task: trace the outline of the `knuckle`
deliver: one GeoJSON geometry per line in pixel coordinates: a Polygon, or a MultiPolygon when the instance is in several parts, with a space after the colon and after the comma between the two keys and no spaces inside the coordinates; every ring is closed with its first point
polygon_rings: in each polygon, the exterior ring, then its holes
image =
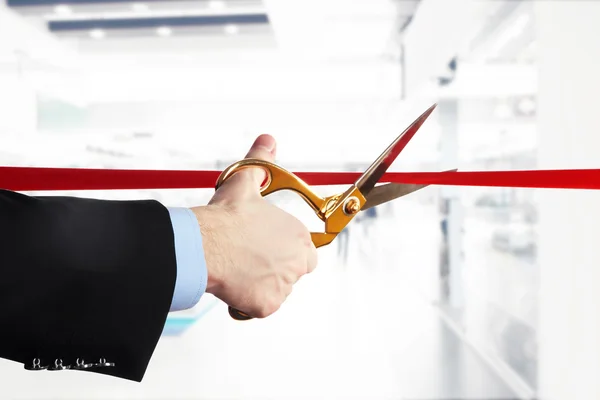
{"type": "Polygon", "coordinates": [[[318,263],[318,253],[315,246],[313,245],[312,244],[308,251],[307,258],[307,265],[308,273],[309,273],[315,270],[318,263]]]}
{"type": "Polygon", "coordinates": [[[315,258],[310,260],[308,265],[308,269],[310,273],[311,272],[315,270],[317,266],[317,261],[316,256],[315,258]]]}
{"type": "Polygon", "coordinates": [[[303,238],[307,243],[312,245],[312,239],[311,232],[303,226],[303,238]]]}
{"type": "Polygon", "coordinates": [[[299,230],[298,238],[303,247],[307,246],[311,246],[313,245],[312,241],[312,237],[310,232],[306,227],[302,226],[299,230]]]}
{"type": "Polygon", "coordinates": [[[293,285],[288,285],[290,286],[287,286],[284,292],[285,296],[286,300],[288,296],[292,293],[293,289],[293,285]]]}
{"type": "Polygon", "coordinates": [[[295,264],[294,269],[294,273],[295,277],[294,282],[295,282],[307,273],[306,263],[300,262],[299,262],[295,264]]]}
{"type": "Polygon", "coordinates": [[[265,318],[275,313],[280,307],[280,302],[277,301],[273,298],[268,298],[262,302],[258,310],[257,311],[257,317],[260,318],[265,318]]]}

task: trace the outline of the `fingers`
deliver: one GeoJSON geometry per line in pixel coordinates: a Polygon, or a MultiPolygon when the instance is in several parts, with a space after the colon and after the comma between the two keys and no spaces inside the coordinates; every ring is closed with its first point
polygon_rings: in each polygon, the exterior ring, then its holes
{"type": "Polygon", "coordinates": [[[318,255],[317,250],[314,244],[313,245],[311,241],[311,246],[309,246],[307,260],[307,273],[309,273],[313,272],[317,265],[318,255]]]}
{"type": "MultiPolygon", "coordinates": [[[[253,158],[260,159],[265,161],[274,162],[276,149],[276,141],[272,136],[264,134],[259,136],[255,141],[246,155],[246,158],[253,158]]],[[[252,168],[245,171],[253,181],[256,188],[259,188],[266,178],[266,172],[260,168],[252,168]]]]}

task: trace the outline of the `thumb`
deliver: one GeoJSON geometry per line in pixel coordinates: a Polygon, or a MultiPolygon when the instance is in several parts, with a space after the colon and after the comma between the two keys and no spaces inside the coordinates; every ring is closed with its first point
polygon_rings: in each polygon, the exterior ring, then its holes
{"type": "MultiPolygon", "coordinates": [[[[274,163],[276,151],[276,140],[270,135],[264,134],[259,136],[258,136],[248,152],[245,158],[254,158],[274,163]]],[[[259,188],[266,178],[267,176],[265,171],[261,168],[252,168],[245,171],[253,182],[255,187],[259,188]]]]}
{"type": "MultiPolygon", "coordinates": [[[[267,176],[265,171],[259,167],[254,167],[238,171],[225,182],[217,191],[211,202],[218,202],[224,199],[231,198],[239,199],[241,197],[257,195],[262,184],[265,180],[267,176]]],[[[255,141],[246,155],[246,158],[254,158],[266,161],[273,162],[275,158],[276,148],[276,141],[272,136],[264,134],[259,136],[255,141]]]]}

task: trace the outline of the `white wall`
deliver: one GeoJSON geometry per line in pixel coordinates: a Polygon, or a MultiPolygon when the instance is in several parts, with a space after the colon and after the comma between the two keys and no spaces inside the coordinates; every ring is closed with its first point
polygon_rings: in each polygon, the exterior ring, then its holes
{"type": "MultiPolygon", "coordinates": [[[[541,290],[540,349],[540,399],[600,399],[600,255],[598,244],[600,237],[600,194],[596,192],[548,190],[539,193],[541,218],[540,237],[541,290]]],[[[540,168],[598,168],[600,157],[600,123],[598,119],[597,97],[600,90],[600,41],[600,3],[589,1],[554,1],[535,3],[540,58],[539,155],[540,168]]]]}
{"type": "MultiPolygon", "coordinates": [[[[251,143],[258,134],[269,133],[278,138],[280,159],[286,162],[310,164],[319,163],[331,165],[348,161],[359,162],[370,162],[419,114],[413,110],[406,112],[401,102],[392,100],[375,102],[356,101],[344,102],[320,101],[316,99],[312,101],[264,102],[166,102],[95,104],[86,109],[82,118],[75,118],[71,127],[42,126],[44,132],[75,132],[109,136],[117,133],[144,132],[154,133],[166,143],[208,161],[217,159],[232,161],[244,155],[251,143]]],[[[400,159],[398,165],[436,155],[437,125],[433,118],[422,130],[400,159]]]]}
{"type": "Polygon", "coordinates": [[[12,73],[4,74],[0,73],[0,111],[0,135],[6,134],[29,135],[33,133],[37,129],[36,122],[37,104],[36,93],[30,85],[16,74],[12,73]]]}

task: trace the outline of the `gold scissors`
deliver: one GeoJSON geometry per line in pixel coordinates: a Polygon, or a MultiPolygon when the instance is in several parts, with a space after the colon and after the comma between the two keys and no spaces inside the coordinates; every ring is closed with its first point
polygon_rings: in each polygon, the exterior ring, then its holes
{"type": "MultiPolygon", "coordinates": [[[[317,215],[325,224],[324,232],[311,232],[312,241],[317,248],[330,244],[359,212],[414,192],[429,185],[387,183],[376,187],[378,182],[435,108],[435,103],[411,124],[405,131],[401,133],[360,177],[356,182],[343,193],[323,198],[314,192],[309,185],[292,173],[271,162],[250,158],[239,161],[226,168],[219,177],[216,186],[216,190],[229,178],[242,169],[257,167],[263,168],[267,174],[267,178],[260,190],[263,197],[281,190],[290,190],[296,192],[310,205],[317,215]]],[[[248,320],[254,318],[230,306],[229,311],[230,316],[237,320],[248,320]]]]}

